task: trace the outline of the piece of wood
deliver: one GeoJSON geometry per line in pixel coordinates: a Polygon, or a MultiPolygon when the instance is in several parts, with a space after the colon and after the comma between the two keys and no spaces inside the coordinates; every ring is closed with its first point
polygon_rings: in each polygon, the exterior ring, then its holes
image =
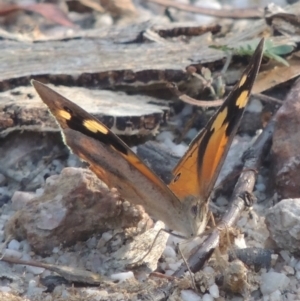
{"type": "MultiPolygon", "coordinates": [[[[165,102],[155,98],[141,95],[131,96],[121,92],[117,92],[102,90],[92,90],[76,87],[73,88],[60,86],[58,87],[52,87],[61,94],[75,102],[104,123],[118,135],[143,135],[156,134],[161,123],[165,122],[169,111],[166,100],[165,102]]],[[[20,87],[12,90],[0,93],[0,136],[2,137],[13,131],[19,130],[57,132],[59,128],[55,120],[49,113],[47,108],[39,98],[33,87],[20,87]]]]}

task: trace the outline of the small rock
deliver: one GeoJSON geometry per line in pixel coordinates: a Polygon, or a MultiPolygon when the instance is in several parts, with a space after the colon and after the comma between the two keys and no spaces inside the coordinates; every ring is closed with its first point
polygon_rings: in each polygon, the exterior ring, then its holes
{"type": "Polygon", "coordinates": [[[92,236],[94,237],[89,238],[86,243],[87,243],[88,248],[91,249],[95,248],[97,245],[97,241],[95,236],[92,236]]]}
{"type": "Polygon", "coordinates": [[[275,301],[281,301],[282,299],[281,292],[278,290],[274,291],[271,295],[270,293],[270,300],[275,301]]]}
{"type": "Polygon", "coordinates": [[[290,281],[288,277],[285,274],[281,273],[273,272],[269,272],[264,274],[261,276],[261,282],[260,289],[263,295],[269,295],[278,290],[282,291],[283,290],[287,287],[290,281]]]}
{"type": "Polygon", "coordinates": [[[210,295],[214,298],[218,298],[219,296],[219,289],[217,285],[215,284],[213,284],[213,285],[209,287],[209,291],[210,295]]]}
{"type": "Polygon", "coordinates": [[[0,291],[4,293],[5,292],[10,292],[11,290],[11,288],[7,286],[0,286],[0,291]]]}
{"type": "Polygon", "coordinates": [[[6,183],[6,177],[2,174],[0,174],[0,186],[4,186],[6,183]]]}
{"type": "Polygon", "coordinates": [[[300,271],[300,261],[298,261],[295,266],[295,269],[298,271],[300,271]]]}
{"type": "MultiPolygon", "coordinates": [[[[269,231],[270,236],[280,249],[287,250],[290,252],[295,253],[299,252],[300,248],[300,199],[286,199],[281,201],[273,207],[268,210],[265,217],[265,222],[269,231]]],[[[290,258],[286,261],[288,264],[290,258]]]]}
{"type": "Polygon", "coordinates": [[[29,201],[25,202],[25,206],[20,210],[7,222],[5,230],[5,235],[11,235],[17,239],[22,240],[26,239],[35,252],[45,255],[50,254],[55,246],[69,246],[80,240],[85,240],[95,234],[100,233],[109,229],[136,227],[143,220],[145,220],[145,229],[149,228],[152,224],[149,217],[141,206],[136,206],[130,205],[125,211],[122,205],[124,201],[120,198],[116,192],[111,191],[103,185],[96,175],[89,170],[80,168],[65,168],[59,176],[55,176],[47,178],[44,194],[29,201]]]}
{"type": "Polygon", "coordinates": [[[212,301],[215,299],[209,294],[204,294],[202,298],[202,301],[212,301]]]}
{"type": "Polygon", "coordinates": [[[40,267],[28,266],[27,264],[26,268],[27,272],[32,273],[34,275],[38,275],[43,273],[45,269],[40,267]]]}
{"type": "Polygon", "coordinates": [[[8,249],[13,250],[14,250],[18,251],[20,248],[20,243],[16,240],[14,239],[10,241],[8,245],[8,249]]]}
{"type": "Polygon", "coordinates": [[[175,271],[180,267],[182,263],[179,261],[175,263],[168,264],[168,266],[171,270],[175,271]]]}
{"type": "Polygon", "coordinates": [[[13,258],[20,259],[22,257],[22,253],[18,251],[9,249],[6,249],[5,251],[5,255],[13,258]]]}
{"type": "Polygon", "coordinates": [[[0,198],[0,207],[1,207],[9,202],[11,198],[9,195],[5,194],[3,195],[1,195],[0,198]]]}
{"type": "Polygon", "coordinates": [[[15,191],[11,199],[12,203],[12,208],[15,210],[20,210],[24,208],[28,202],[34,198],[36,196],[35,193],[29,192],[19,191],[15,191]]]}
{"type": "Polygon", "coordinates": [[[192,290],[182,290],[181,293],[181,297],[183,301],[201,301],[201,297],[192,290]]]}
{"type": "Polygon", "coordinates": [[[223,196],[219,196],[216,200],[216,205],[219,206],[227,206],[228,204],[228,200],[227,198],[223,196]]]}
{"type": "Polygon", "coordinates": [[[284,265],[282,271],[287,275],[294,275],[295,273],[295,271],[293,267],[285,265],[285,267],[284,265]]]}
{"type": "Polygon", "coordinates": [[[234,293],[244,294],[248,292],[249,285],[248,282],[248,270],[245,266],[244,263],[237,259],[236,259],[231,262],[229,262],[229,264],[223,274],[223,282],[224,288],[234,293]]]}
{"type": "Polygon", "coordinates": [[[130,272],[119,273],[113,274],[109,277],[113,280],[119,280],[117,281],[122,282],[128,279],[133,278],[134,278],[134,276],[133,272],[129,271],[130,272]]]}
{"type": "Polygon", "coordinates": [[[166,246],[165,251],[164,249],[163,255],[168,258],[176,258],[176,253],[174,249],[175,248],[169,247],[171,246],[166,246]]]}
{"type": "Polygon", "coordinates": [[[256,97],[254,97],[249,104],[246,109],[247,112],[257,113],[261,113],[263,109],[263,106],[260,100],[255,98],[256,97]]]}
{"type": "Polygon", "coordinates": [[[298,79],[291,89],[283,104],[276,114],[276,122],[273,136],[271,153],[272,155],[272,160],[271,167],[272,165],[273,178],[271,181],[275,184],[278,195],[282,198],[295,198],[299,196],[299,191],[300,175],[299,171],[300,167],[299,151],[300,147],[300,123],[299,119],[300,113],[300,79],[298,79]]]}
{"type": "Polygon", "coordinates": [[[267,189],[266,188],[265,184],[261,183],[257,184],[256,183],[255,187],[259,192],[263,192],[267,189]]]}

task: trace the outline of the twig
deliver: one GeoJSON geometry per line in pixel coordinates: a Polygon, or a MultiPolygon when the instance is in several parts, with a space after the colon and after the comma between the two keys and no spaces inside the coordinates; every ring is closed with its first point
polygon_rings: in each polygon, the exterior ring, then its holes
{"type": "MultiPolygon", "coordinates": [[[[227,228],[233,226],[238,219],[245,206],[244,200],[240,196],[246,192],[251,193],[253,190],[256,178],[256,171],[260,165],[262,157],[270,143],[273,133],[275,120],[273,118],[250,149],[251,154],[251,158],[246,159],[244,166],[245,170],[240,176],[233,193],[230,204],[231,205],[228,211],[223,217],[219,226],[214,229],[209,237],[205,240],[201,246],[197,246],[193,253],[188,260],[189,267],[194,272],[199,271],[218,245],[220,232],[227,228]]],[[[178,277],[184,274],[187,266],[183,265],[172,275],[178,277]]]]}
{"type": "Polygon", "coordinates": [[[255,7],[243,9],[217,9],[209,8],[194,6],[186,4],[178,3],[171,0],[146,0],[149,2],[155,3],[163,6],[175,8],[184,11],[191,12],[191,13],[207,15],[217,17],[223,18],[242,19],[249,18],[254,19],[263,18],[263,8],[255,7]]]}
{"type": "Polygon", "coordinates": [[[185,94],[181,93],[178,89],[177,85],[174,83],[167,83],[167,88],[169,88],[173,94],[177,96],[179,99],[188,104],[194,105],[200,107],[215,107],[219,106],[223,103],[223,99],[220,99],[208,101],[198,100],[191,97],[185,94]]]}
{"type": "MultiPolygon", "coordinates": [[[[167,88],[169,88],[173,94],[177,96],[179,99],[188,104],[193,105],[200,107],[216,107],[221,106],[224,100],[222,99],[218,99],[209,101],[198,100],[180,92],[176,84],[174,83],[167,83],[167,88]]],[[[259,93],[256,94],[253,94],[254,97],[256,97],[261,100],[268,103],[272,102],[276,104],[282,105],[283,103],[284,102],[276,98],[259,93]]],[[[233,89],[227,88],[225,89],[230,91],[233,89]]]]}
{"type": "Polygon", "coordinates": [[[67,281],[83,283],[93,285],[98,285],[103,282],[108,280],[103,276],[81,269],[60,265],[51,264],[40,262],[33,260],[24,260],[16,258],[3,254],[2,256],[1,261],[2,261],[14,264],[19,264],[38,267],[44,268],[57,273],[64,277],[67,281]]]}
{"type": "Polygon", "coordinates": [[[282,105],[283,103],[283,101],[273,97],[267,95],[261,94],[263,93],[257,93],[259,94],[254,94],[254,96],[261,100],[265,102],[271,103],[272,102],[276,104],[282,105]]]}

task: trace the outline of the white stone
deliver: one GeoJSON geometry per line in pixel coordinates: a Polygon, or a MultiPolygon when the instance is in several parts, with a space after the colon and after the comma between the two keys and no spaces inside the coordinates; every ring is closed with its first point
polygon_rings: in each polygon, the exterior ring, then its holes
{"type": "Polygon", "coordinates": [[[113,280],[116,280],[120,282],[122,282],[128,279],[133,278],[134,278],[134,276],[133,272],[129,271],[130,272],[126,272],[113,274],[109,277],[113,280]]]}
{"type": "Polygon", "coordinates": [[[59,253],[60,249],[58,247],[54,247],[52,251],[52,253],[56,254],[59,253]]]}
{"type": "Polygon", "coordinates": [[[194,139],[197,134],[198,134],[198,130],[196,128],[192,128],[186,133],[185,138],[188,138],[186,139],[190,140],[194,139]]]}
{"type": "Polygon", "coordinates": [[[225,197],[221,195],[222,196],[219,196],[216,200],[216,205],[221,206],[227,206],[228,204],[228,199],[225,197]]]}
{"type": "Polygon", "coordinates": [[[175,248],[173,248],[170,246],[166,246],[165,251],[164,249],[163,255],[166,257],[172,258],[176,258],[176,253],[174,249],[175,248]]]}
{"type": "Polygon", "coordinates": [[[213,285],[209,287],[209,291],[210,295],[214,298],[219,298],[219,289],[217,285],[215,284],[213,284],[213,285]]]}
{"type": "Polygon", "coordinates": [[[172,264],[177,262],[176,258],[167,257],[166,256],[165,261],[167,264],[172,264]]]}
{"type": "Polygon", "coordinates": [[[212,301],[215,299],[209,294],[204,294],[202,298],[202,301],[212,301]]]}
{"type": "Polygon", "coordinates": [[[10,292],[11,290],[11,288],[7,286],[0,286],[0,291],[4,293],[10,292]]]}
{"type": "Polygon", "coordinates": [[[240,235],[234,239],[234,243],[236,247],[241,248],[239,249],[245,248],[247,247],[246,242],[244,236],[245,235],[240,235]]]}
{"type": "Polygon", "coordinates": [[[31,247],[27,240],[24,240],[20,242],[21,248],[22,249],[24,253],[30,253],[31,251],[31,247]]]}
{"type": "Polygon", "coordinates": [[[282,271],[287,275],[294,275],[295,273],[295,271],[293,267],[286,265],[284,265],[282,271]]]}
{"type": "Polygon", "coordinates": [[[18,251],[20,248],[20,242],[16,241],[18,240],[13,239],[9,242],[8,247],[8,249],[13,250],[14,250],[18,251]]]}
{"type": "Polygon", "coordinates": [[[89,249],[92,249],[96,247],[97,243],[97,241],[95,236],[94,236],[90,238],[89,238],[86,243],[89,249]]]}
{"type": "Polygon", "coordinates": [[[266,188],[265,184],[261,183],[259,183],[255,185],[255,188],[260,192],[265,192],[266,188]]]}
{"type": "Polygon", "coordinates": [[[248,221],[248,219],[244,216],[238,220],[237,225],[239,227],[245,227],[247,225],[248,221]]]}
{"type": "Polygon", "coordinates": [[[174,274],[174,270],[172,270],[166,269],[165,271],[165,275],[168,276],[172,276],[174,274]]]}
{"type": "Polygon", "coordinates": [[[9,249],[6,249],[5,252],[5,256],[8,256],[13,258],[20,259],[22,257],[22,253],[18,251],[9,249]]]}
{"type": "Polygon", "coordinates": [[[70,295],[68,291],[67,290],[63,290],[61,296],[62,299],[69,300],[70,299],[70,295]]]}
{"type": "Polygon", "coordinates": [[[12,204],[12,208],[15,210],[19,210],[23,209],[28,202],[36,196],[35,193],[29,192],[19,191],[15,191],[11,199],[12,204]]]}
{"type": "Polygon", "coordinates": [[[290,262],[290,253],[288,251],[284,250],[280,251],[281,258],[282,257],[285,261],[286,263],[290,262]]]}
{"type": "Polygon", "coordinates": [[[37,286],[37,282],[35,280],[31,279],[32,280],[29,280],[27,293],[28,295],[32,295],[34,293],[35,289],[37,286]]]}
{"type": "Polygon", "coordinates": [[[29,272],[35,275],[38,275],[43,273],[45,269],[40,267],[28,266],[27,264],[26,268],[27,272],[29,272]]]}
{"type": "Polygon", "coordinates": [[[295,267],[298,262],[298,261],[293,255],[290,260],[289,265],[290,266],[294,268],[295,268],[295,267]]]}
{"type": "Polygon", "coordinates": [[[263,105],[262,105],[261,101],[255,98],[253,98],[249,104],[248,106],[247,104],[246,111],[248,112],[257,113],[261,113],[262,109],[263,109],[263,105]]]}
{"type": "Polygon", "coordinates": [[[300,271],[300,261],[298,261],[295,266],[295,269],[298,271],[300,271]]]}
{"type": "Polygon", "coordinates": [[[37,196],[42,196],[44,192],[44,188],[40,188],[36,189],[36,193],[35,191],[36,195],[37,196]]]}
{"type": "Polygon", "coordinates": [[[101,239],[102,239],[107,242],[108,241],[112,238],[112,234],[109,232],[104,232],[101,237],[101,239]]]}
{"type": "Polygon", "coordinates": [[[182,290],[181,293],[181,297],[183,301],[201,301],[201,297],[192,290],[182,290]]]}
{"type": "Polygon", "coordinates": [[[6,177],[2,174],[0,174],[0,186],[3,186],[4,185],[6,181],[6,177]]]}
{"type": "Polygon", "coordinates": [[[175,262],[177,263],[172,263],[168,265],[171,270],[175,271],[181,266],[181,262],[175,262]]]}
{"type": "Polygon", "coordinates": [[[174,145],[172,149],[172,151],[176,156],[181,157],[184,155],[187,149],[187,146],[184,144],[177,144],[179,145],[174,145]]]}
{"type": "Polygon", "coordinates": [[[271,295],[270,293],[270,300],[275,301],[280,301],[282,300],[281,293],[279,290],[274,291],[271,295]]]}
{"type": "Polygon", "coordinates": [[[215,271],[211,266],[206,266],[207,267],[204,267],[203,271],[205,272],[203,273],[210,275],[214,275],[215,271]]]}
{"type": "Polygon", "coordinates": [[[288,285],[290,281],[288,277],[284,274],[270,271],[271,272],[266,273],[261,276],[261,282],[260,289],[263,295],[269,295],[277,290],[284,290],[288,285]]]}
{"type": "Polygon", "coordinates": [[[47,294],[44,299],[44,301],[52,301],[53,300],[51,294],[47,294]]]}

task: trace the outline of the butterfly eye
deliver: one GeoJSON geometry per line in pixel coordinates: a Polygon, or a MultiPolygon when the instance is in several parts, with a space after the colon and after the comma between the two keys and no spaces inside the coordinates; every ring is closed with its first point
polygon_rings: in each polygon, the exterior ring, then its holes
{"type": "Polygon", "coordinates": [[[173,181],[175,183],[178,181],[181,175],[181,173],[178,173],[175,177],[173,181]]]}

